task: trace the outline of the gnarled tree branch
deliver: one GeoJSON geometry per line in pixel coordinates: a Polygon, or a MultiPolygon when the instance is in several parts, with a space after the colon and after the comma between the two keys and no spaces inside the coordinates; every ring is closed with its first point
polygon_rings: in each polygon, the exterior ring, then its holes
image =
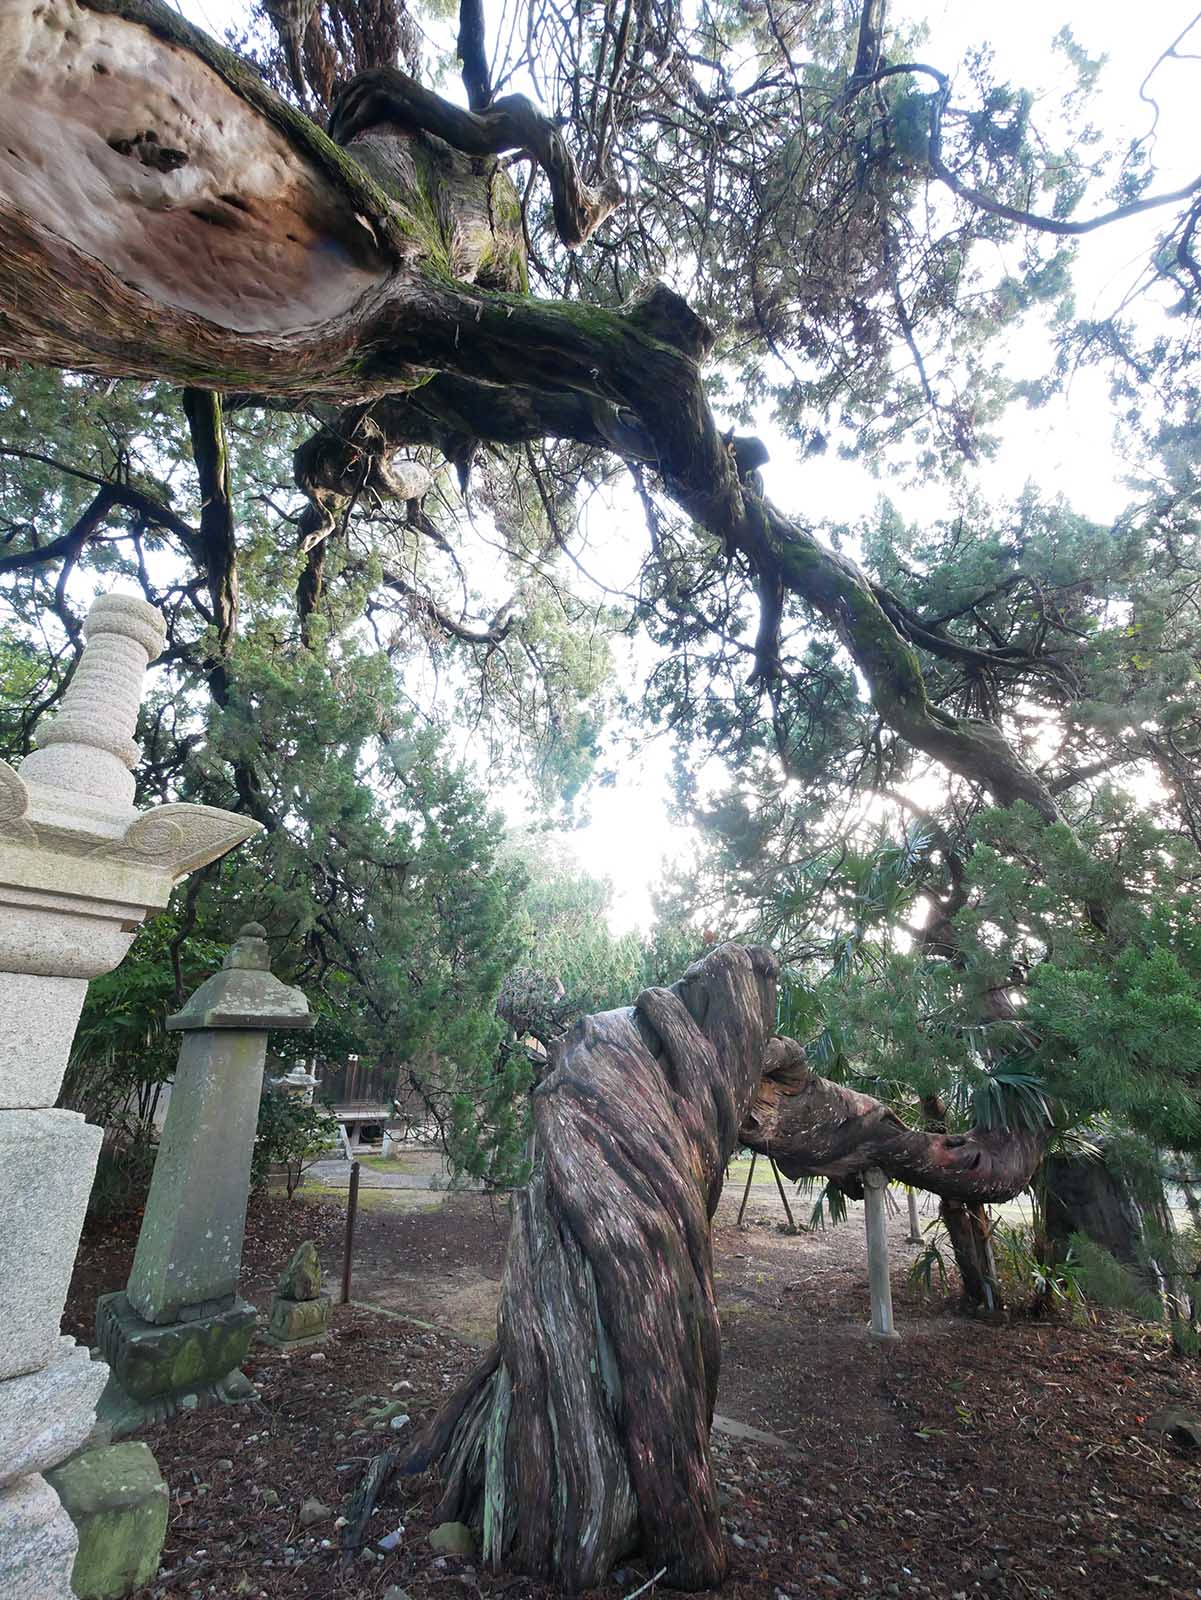
{"type": "Polygon", "coordinates": [[[463,109],[433,93],[398,68],[376,68],[356,76],[334,101],[329,124],[331,136],[345,146],[361,133],[381,123],[437,136],[455,149],[478,158],[525,150],[540,164],[550,185],[556,228],[563,243],[572,248],[581,245],[620,203],[623,195],[611,174],[594,189],[583,183],[570,150],[560,131],[523,95],[510,95],[491,102],[483,110],[463,109]]]}
{"type": "Polygon", "coordinates": [[[807,1066],[802,1048],[789,1038],[774,1038],[766,1048],[763,1077],[740,1131],[740,1143],[771,1157],[788,1177],[824,1176],[843,1183],[856,1180],[870,1167],[879,1167],[888,1177],[930,1191],[945,1199],[974,1204],[1009,1199],[1029,1185],[1045,1150],[1049,1127],[974,1128],[960,1135],[909,1128],[885,1103],[822,1078],[807,1066]]]}
{"type": "MultiPolygon", "coordinates": [[[[117,375],[175,376],[196,387],[252,389],[298,400],[362,398],[407,387],[435,370],[503,390],[516,383],[560,412],[568,396],[576,419],[587,406],[595,433],[604,415],[643,444],[670,494],[689,515],[747,561],[755,578],[788,591],[835,627],[869,686],[879,714],[903,739],[1008,803],[1025,800],[1046,821],[1061,818],[1055,799],[993,725],[947,714],[929,701],[916,651],[899,633],[862,570],[763,499],[714,424],[696,363],[709,347],[706,326],[665,289],[622,313],[483,290],[364,245],[363,183],[341,185],[333,156],[311,160],[314,131],[285,145],[290,196],[286,232],[270,236],[281,265],[280,285],[309,283],[310,307],[299,315],[293,291],[270,299],[250,321],[248,265],[237,252],[260,245],[259,201],[221,212],[232,255],[222,281],[209,258],[191,259],[197,233],[193,211],[149,209],[170,199],[173,173],[149,172],[127,216],[110,215],[102,237],[86,221],[43,220],[21,200],[29,181],[24,163],[0,160],[0,353],[117,375]],[[128,256],[129,240],[151,214],[178,254],[169,288],[149,255],[128,256]],[[312,304],[313,230],[323,242],[320,308],[312,304]]],[[[265,89],[241,94],[227,70],[205,79],[214,46],[196,60],[175,48],[163,74],[198,73],[195,89],[214,117],[239,118],[249,140],[265,89]]],[[[84,146],[80,162],[107,164],[98,125],[110,104],[109,75],[83,74],[74,104],[95,109],[72,124],[84,146]]],[[[93,0],[125,6],[179,43],[195,33],[149,0],[93,0]]],[[[334,122],[344,130],[370,106],[370,90],[363,83],[334,122]]],[[[287,118],[261,115],[264,141],[290,128],[287,118]]],[[[141,23],[106,17],[106,41],[141,23]]],[[[498,125],[466,124],[490,149],[498,125]]],[[[196,137],[165,123],[163,143],[196,137]]],[[[4,0],[29,12],[34,0],[4,0]]]]}

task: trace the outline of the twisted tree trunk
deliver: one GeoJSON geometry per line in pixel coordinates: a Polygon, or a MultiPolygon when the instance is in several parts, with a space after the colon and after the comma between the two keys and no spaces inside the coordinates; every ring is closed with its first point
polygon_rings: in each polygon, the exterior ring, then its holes
{"type": "Polygon", "coordinates": [[[909,1130],[882,1104],[812,1074],[797,1043],[773,1036],[777,967],[769,950],[724,945],[695,965],[671,988],[644,991],[633,1007],[583,1019],[534,1094],[535,1172],[515,1202],[494,1348],[440,1414],[407,1450],[385,1452],[367,1473],[343,1541],[352,1554],[390,1474],[438,1469],[446,1486],[438,1515],[476,1527],[484,1560],[551,1580],[567,1593],[596,1586],[633,1547],[674,1587],[704,1589],[722,1580],[724,1559],[708,1442],[721,1358],[709,1235],[728,1159],[741,1144],[770,1152],[789,1174],[824,1173],[851,1184],[868,1166],[960,1199],[1005,1198],[1025,1185],[1041,1139],[1011,1135],[1018,1156],[1007,1155],[1004,1138],[976,1130],[958,1137],[909,1130]]]}
{"type": "Polygon", "coordinates": [[[499,1315],[497,1346],[397,1467],[403,1472],[438,1467],[447,1485],[440,1514],[477,1527],[484,1561],[510,1563],[572,1592],[600,1585],[615,1562],[636,1545],[673,1586],[694,1590],[719,1584],[726,1568],[708,1442],[721,1356],[710,1247],[710,1223],[746,1107],[755,1091],[774,1018],[776,962],[765,950],[722,945],[670,988],[644,991],[633,1007],[585,1019],[572,1033],[534,1097],[536,1160],[534,1179],[515,1202],[499,1315]]]}

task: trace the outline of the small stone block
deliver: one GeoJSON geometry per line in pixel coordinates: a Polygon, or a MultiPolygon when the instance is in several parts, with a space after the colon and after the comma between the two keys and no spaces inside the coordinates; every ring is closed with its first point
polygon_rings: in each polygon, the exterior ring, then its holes
{"type": "Polygon", "coordinates": [[[78,1547],[78,1534],[57,1496],[43,1477],[31,1474],[0,1494],[0,1594],[7,1600],[71,1600],[71,1575],[78,1547]]]}
{"type": "Polygon", "coordinates": [[[65,1460],[87,1441],[95,1425],[95,1407],[109,1374],[104,1363],[91,1361],[89,1351],[68,1338],[60,1338],[58,1349],[50,1363],[36,1372],[0,1382],[0,1490],[31,1473],[42,1472],[65,1460]]]}
{"type": "Polygon", "coordinates": [[[314,1299],[295,1300],[276,1295],[273,1302],[270,1322],[267,1332],[272,1342],[283,1344],[303,1340],[309,1340],[323,1336],[328,1332],[331,1300],[329,1295],[323,1294],[314,1299]]]}
{"type": "Polygon", "coordinates": [[[306,1240],[297,1247],[278,1286],[278,1294],[285,1299],[297,1301],[315,1300],[320,1296],[322,1277],[319,1259],[314,1240],[306,1240]]]}
{"type": "Polygon", "coordinates": [[[140,1442],[129,1442],[84,1452],[47,1476],[75,1525],[79,1538],[79,1549],[72,1574],[72,1588],[80,1600],[110,1600],[146,1583],[156,1575],[167,1528],[169,1500],[167,1488],[148,1445],[140,1442]]]}
{"type": "Polygon", "coordinates": [[[218,1383],[237,1370],[247,1353],[255,1330],[257,1312],[247,1302],[236,1300],[232,1308],[204,1318],[165,1325],[149,1324],[132,1309],[123,1291],[101,1296],[97,1304],[97,1341],[101,1351],[128,1396],[141,1402],[218,1383]]]}

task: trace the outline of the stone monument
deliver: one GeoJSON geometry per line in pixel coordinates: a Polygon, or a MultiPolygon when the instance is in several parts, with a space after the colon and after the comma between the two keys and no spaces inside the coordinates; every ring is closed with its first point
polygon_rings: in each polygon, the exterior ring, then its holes
{"type": "Polygon", "coordinates": [[[269,1326],[262,1338],[286,1350],[317,1342],[328,1336],[331,1297],[321,1289],[322,1274],[315,1242],[310,1240],[297,1247],[274,1296],[269,1326]]]}
{"type": "Polygon", "coordinates": [[[143,814],[134,809],[135,727],[146,666],[161,650],[166,636],[160,612],[137,597],[107,594],[94,602],[84,626],[85,649],[57,713],[37,727],[38,746],[17,771],[0,761],[0,1279],[9,1287],[0,1328],[0,1593],[8,1600],[69,1600],[78,1539],[73,1523],[42,1475],[79,1450],[93,1430],[95,1402],[107,1376],[104,1367],[58,1331],[102,1134],[76,1113],[54,1109],[88,982],[119,964],[144,917],[165,907],[176,881],[259,831],[256,822],[198,804],[169,804],[143,814]]]}
{"type": "Polygon", "coordinates": [[[239,1369],[255,1331],[256,1311],[237,1295],[253,1150],[269,1030],[310,1028],[315,1020],[302,993],[272,976],[264,928],[252,922],[243,927],[220,972],[205,982],[166,1026],[185,1035],[127,1290],[102,1296],[97,1305],[97,1342],[112,1371],[99,1411],[116,1436],[187,1407],[252,1397],[255,1391],[239,1369]]]}

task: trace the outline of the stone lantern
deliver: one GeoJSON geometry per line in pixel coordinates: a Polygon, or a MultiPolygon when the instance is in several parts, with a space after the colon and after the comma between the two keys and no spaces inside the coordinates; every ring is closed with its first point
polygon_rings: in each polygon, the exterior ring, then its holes
{"type": "Polygon", "coordinates": [[[185,1035],[127,1290],[102,1296],[97,1305],[97,1343],[113,1371],[99,1409],[116,1436],[187,1407],[252,1397],[254,1390],[239,1369],[255,1331],[256,1311],[237,1294],[253,1151],[269,1031],[311,1028],[315,1020],[302,993],[272,976],[264,928],[251,922],[243,927],[220,972],[205,982],[166,1026],[185,1035]]]}
{"type": "Polygon", "coordinates": [[[133,739],[146,667],[162,650],[166,634],[160,612],[140,598],[110,593],[94,601],[84,625],[85,648],[57,713],[37,725],[38,748],[16,770],[0,761],[0,1278],[8,1288],[0,1333],[0,1595],[69,1600],[78,1539],[73,1523],[43,1475],[79,1450],[94,1429],[94,1403],[106,1379],[105,1367],[58,1330],[103,1133],[76,1113],[55,1107],[89,980],[117,967],[146,916],[164,908],[177,881],[259,831],[257,822],[215,808],[177,803],[140,813],[133,805],[138,748],[133,739]]]}
{"type": "Polygon", "coordinates": [[[315,1090],[319,1085],[320,1080],[300,1062],[284,1074],[270,1080],[274,1091],[285,1095],[302,1105],[312,1105],[315,1090]]]}

